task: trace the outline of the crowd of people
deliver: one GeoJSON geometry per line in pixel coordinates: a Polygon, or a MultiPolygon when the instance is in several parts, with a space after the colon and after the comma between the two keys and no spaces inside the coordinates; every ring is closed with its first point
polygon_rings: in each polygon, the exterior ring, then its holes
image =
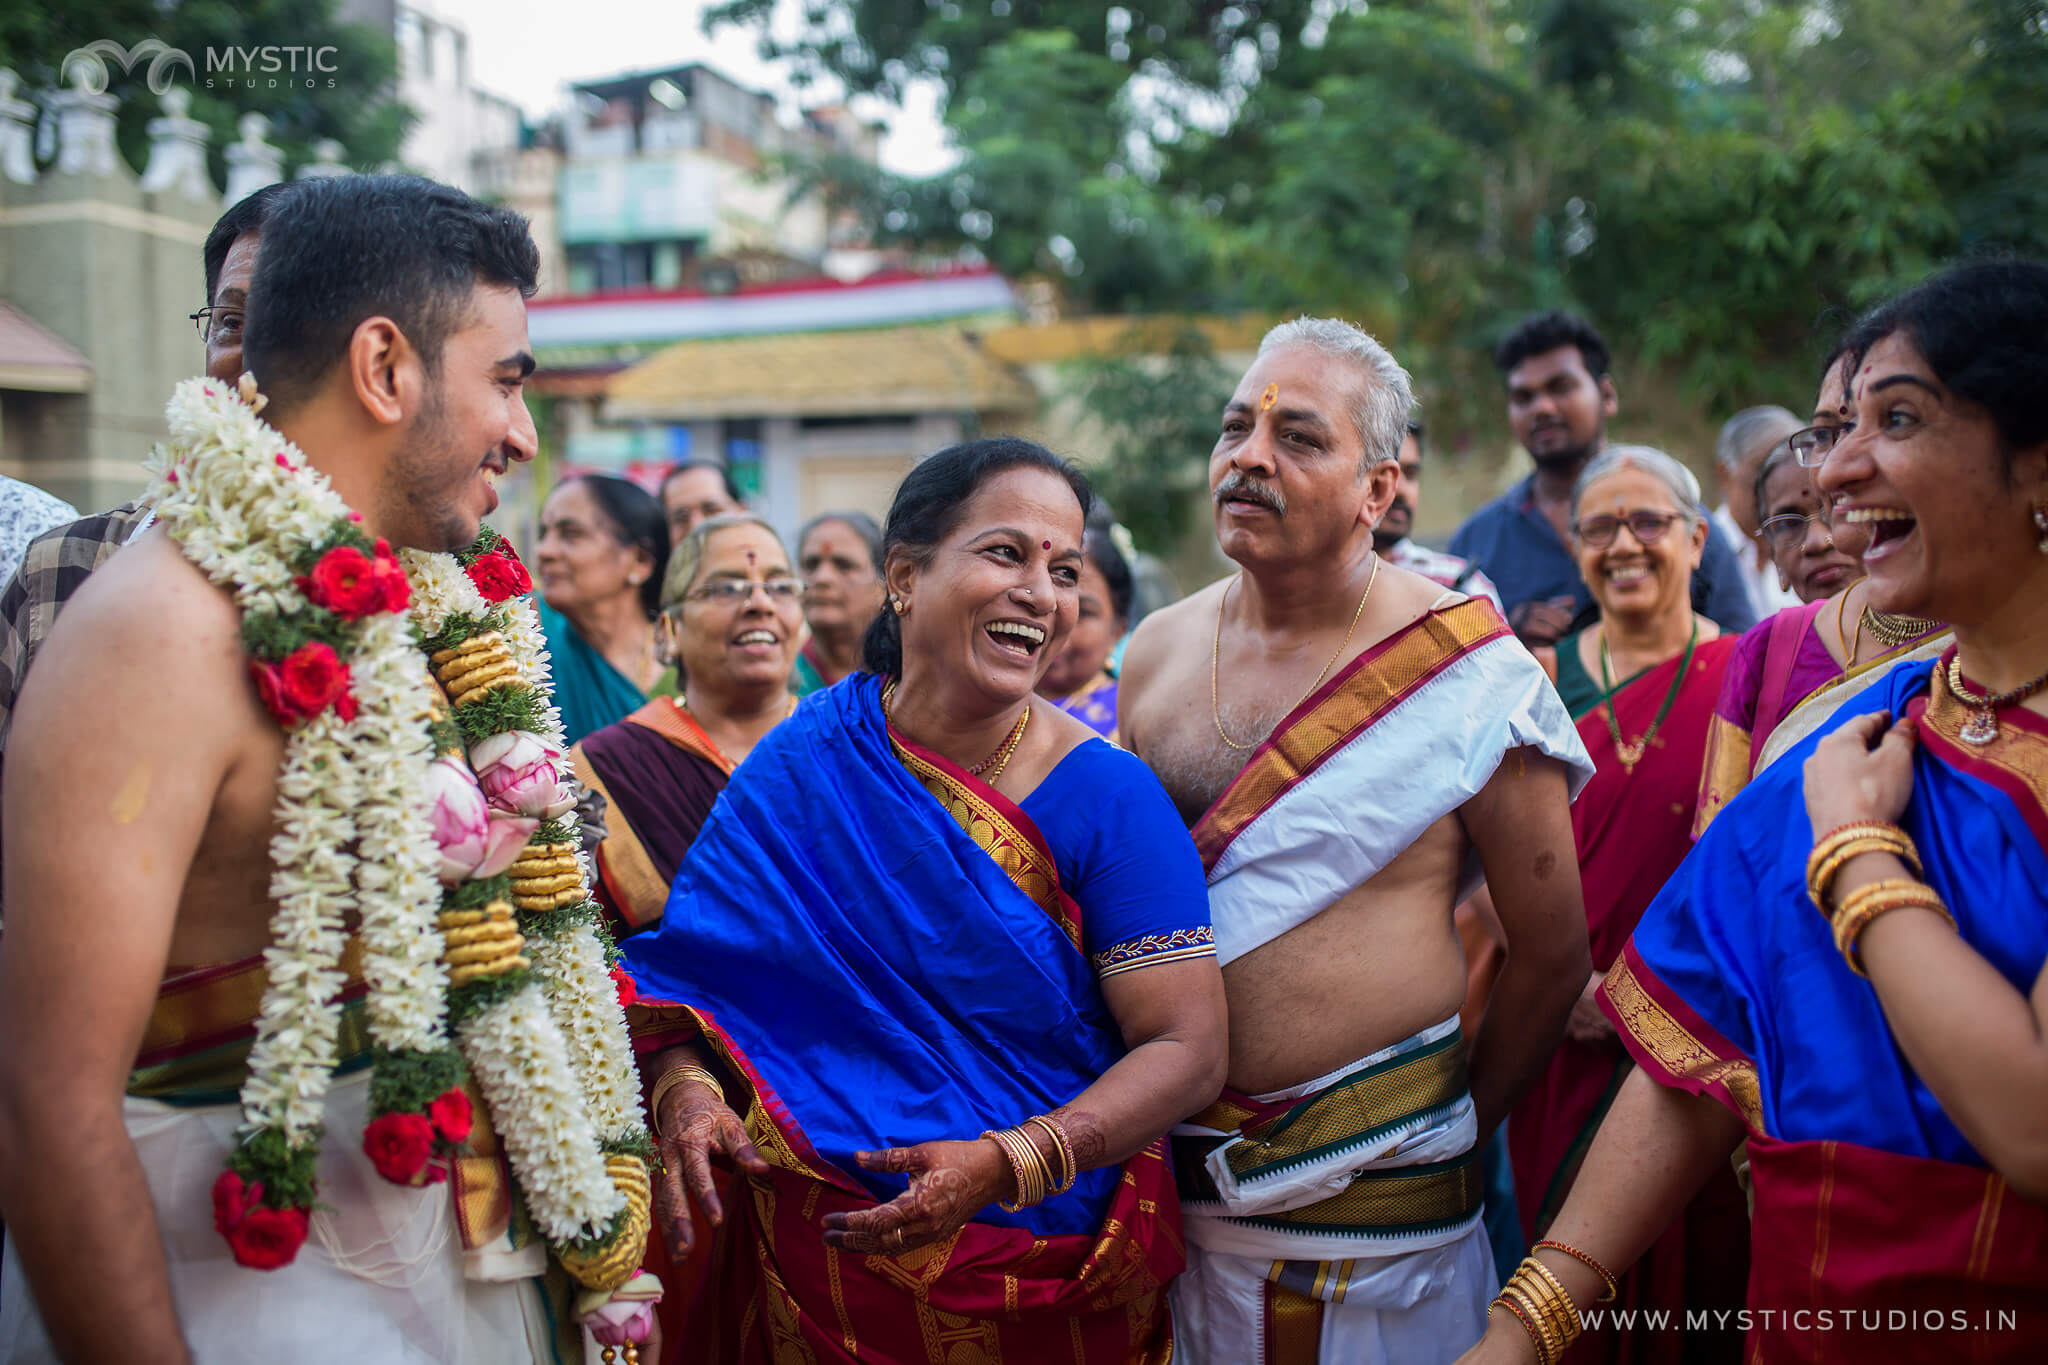
{"type": "MultiPolygon", "coordinates": [[[[885,518],[828,510],[787,545],[717,463],[677,465],[657,489],[581,473],[548,492],[530,559],[558,726],[511,777],[470,751],[496,822],[524,816],[514,892],[551,895],[586,854],[655,1151],[645,1271],[575,1306],[590,1324],[632,1318],[641,1361],[1578,1362],[2036,1360],[2048,1335],[2048,265],[2002,259],[1952,266],[1857,318],[1828,354],[1810,419],[1761,403],[1732,416],[1712,451],[1719,507],[1681,459],[1607,437],[1621,402],[1605,338],[1570,313],[1531,316],[1496,347],[1508,422],[1533,468],[1436,551],[1415,541],[1427,436],[1405,369],[1351,324],[1306,316],[1272,328],[1222,411],[1208,474],[1217,546],[1236,571],[1164,606],[1140,600],[1137,556],[1076,465],[1030,440],[985,437],[929,454],[904,479],[885,518]]],[[[207,1193],[247,1070],[282,1028],[260,1003],[271,902],[297,883],[265,862],[288,721],[252,662],[277,586],[236,592],[142,500],[87,519],[43,505],[0,604],[5,934],[0,936],[0,1360],[575,1359],[558,1274],[473,1235],[501,1143],[486,1123],[412,1197],[429,1223],[359,1245],[345,1218],[315,1210],[299,1261],[263,1276],[216,1245],[263,1197],[207,1193]],[[350,1276],[370,1286],[345,1319],[298,1305],[350,1276]]],[[[533,285],[523,222],[424,181],[360,176],[263,190],[224,215],[204,248],[208,394],[247,405],[340,496],[377,551],[476,555],[497,476],[535,453],[520,302],[533,285]],[[375,250],[396,264],[331,300],[323,326],[282,329],[295,266],[375,250]]],[[[380,1158],[333,1142],[306,1179],[342,1201],[380,1158]]],[[[508,707],[473,675],[441,684],[435,724],[508,707]]],[[[325,1055],[338,1076],[380,1057],[375,1009],[325,1055]]],[[[344,832],[358,859],[399,858],[384,835],[344,832]]],[[[323,781],[367,788],[343,747],[323,781]]],[[[365,988],[351,947],[332,988],[365,988]]]]}

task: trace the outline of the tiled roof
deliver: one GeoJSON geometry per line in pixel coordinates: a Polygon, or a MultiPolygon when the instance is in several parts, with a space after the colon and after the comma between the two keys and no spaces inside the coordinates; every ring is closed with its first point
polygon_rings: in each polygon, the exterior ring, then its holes
{"type": "Polygon", "coordinates": [[[1213,351],[1220,353],[1254,351],[1265,331],[1281,319],[1277,315],[1251,314],[1224,316],[1157,314],[1153,315],[1095,315],[1042,323],[1026,323],[988,330],[981,339],[990,355],[1012,364],[1027,365],[1057,363],[1089,356],[1164,354],[1184,332],[1199,332],[1213,351]]]}
{"type": "Polygon", "coordinates": [[[607,420],[790,416],[863,416],[933,412],[1028,412],[1038,405],[1038,393],[1012,369],[987,355],[969,334],[957,327],[933,326],[805,333],[679,342],[615,377],[607,387],[607,420]]]}
{"type": "Polygon", "coordinates": [[[0,388],[52,392],[83,392],[90,386],[91,366],[83,354],[12,305],[0,300],[0,388]]]}

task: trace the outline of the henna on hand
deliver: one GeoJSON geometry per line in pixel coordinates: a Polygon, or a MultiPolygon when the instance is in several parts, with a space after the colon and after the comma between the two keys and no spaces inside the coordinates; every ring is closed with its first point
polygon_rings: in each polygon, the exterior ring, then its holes
{"type": "Polygon", "coordinates": [[[959,1230],[1000,1194],[1009,1176],[1008,1160],[993,1141],[943,1141],[855,1154],[860,1165],[867,1170],[909,1175],[909,1190],[877,1207],[828,1214],[823,1221],[826,1245],[855,1253],[895,1255],[939,1241],[959,1230]]]}
{"type": "Polygon", "coordinates": [[[1071,1143],[1078,1172],[1092,1169],[1107,1164],[1108,1143],[1101,1118],[1091,1112],[1063,1106],[1050,1115],[1061,1125],[1071,1143]]]}
{"type": "Polygon", "coordinates": [[[728,1157],[747,1174],[767,1176],[770,1166],[747,1137],[743,1121],[710,1086],[692,1080],[672,1088],[663,1096],[662,1111],[657,1117],[658,1145],[666,1169],[657,1189],[657,1209],[667,1229],[672,1250],[686,1254],[691,1244],[687,1194],[693,1194],[712,1225],[722,1224],[724,1213],[711,1171],[712,1156],[728,1157]]]}

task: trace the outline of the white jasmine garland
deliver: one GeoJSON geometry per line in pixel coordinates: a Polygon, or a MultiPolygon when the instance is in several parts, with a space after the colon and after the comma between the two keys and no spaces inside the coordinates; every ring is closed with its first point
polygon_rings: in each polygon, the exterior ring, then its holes
{"type": "Polygon", "coordinates": [[[529,954],[570,1053],[576,1072],[583,1080],[586,1103],[601,1140],[627,1143],[646,1136],[637,1071],[615,983],[609,973],[601,943],[586,927],[579,927],[530,941],[529,954]]]}
{"type": "Polygon", "coordinates": [[[611,1180],[562,1036],[539,989],[530,987],[473,1015],[456,1029],[464,1056],[490,1107],[492,1122],[504,1145],[534,1223],[548,1241],[557,1245],[594,1238],[606,1232],[626,1202],[611,1180]]]}
{"type": "MultiPolygon", "coordinates": [[[[296,1151],[318,1141],[337,1048],[346,913],[356,911],[361,927],[371,1036],[393,1052],[445,1048],[445,986],[431,830],[419,799],[431,746],[421,719],[431,698],[426,675],[402,613],[375,611],[344,624],[355,717],[345,722],[333,705],[289,730],[277,783],[276,832],[271,842],[272,945],[263,954],[268,978],[241,1098],[246,1136],[273,1129],[296,1151]]],[[[152,456],[152,501],[186,558],[234,596],[241,611],[293,616],[312,607],[293,567],[352,516],[325,476],[232,390],[211,380],[181,383],[167,408],[171,442],[152,456]]]]}
{"type": "MultiPolygon", "coordinates": [[[[604,1143],[638,1145],[648,1140],[640,1109],[637,1069],[602,943],[590,919],[580,918],[528,936],[526,950],[534,969],[532,984],[464,1021],[455,1031],[537,1226],[554,1245],[590,1239],[607,1231],[626,1204],[604,1168],[604,1143]]],[[[456,556],[408,552],[401,557],[413,584],[413,621],[422,638],[433,639],[454,619],[496,617],[521,677],[541,700],[539,732],[559,745],[563,733],[551,698],[547,654],[530,595],[493,605],[485,599],[456,556]]],[[[578,856],[588,884],[591,868],[580,850],[578,856]]],[[[573,833],[574,814],[559,819],[573,833]]]]}

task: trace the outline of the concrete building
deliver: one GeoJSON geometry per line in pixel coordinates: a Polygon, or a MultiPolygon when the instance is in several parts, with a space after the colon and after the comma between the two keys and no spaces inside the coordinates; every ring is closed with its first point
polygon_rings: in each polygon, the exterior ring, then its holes
{"type": "Polygon", "coordinates": [[[524,119],[518,105],[478,88],[472,76],[467,28],[439,12],[432,0],[340,0],[338,16],[391,35],[398,48],[398,96],[417,116],[401,147],[398,160],[403,167],[475,194],[482,194],[487,173],[483,162],[521,147],[524,119]]]}
{"type": "Polygon", "coordinates": [[[52,97],[57,137],[56,160],[39,170],[28,153],[36,109],[16,96],[12,74],[0,72],[0,473],[39,485],[82,509],[103,509],[134,495],[142,486],[141,458],[164,435],[163,404],[177,382],[202,370],[203,348],[189,315],[205,303],[201,245],[223,203],[204,173],[204,128],[184,116],[188,96],[176,88],[163,98],[163,117],[151,123],[152,160],[140,177],[121,159],[114,141],[116,99],[80,86],[52,97]]]}
{"type": "Polygon", "coordinates": [[[574,295],[637,289],[670,290],[695,284],[714,289],[819,271],[837,240],[821,196],[793,197],[794,184],[777,163],[786,154],[836,153],[873,161],[878,149],[878,131],[836,108],[806,115],[792,128],[778,120],[775,100],[698,63],[577,82],[563,118],[558,230],[567,255],[567,292],[574,295]]]}

